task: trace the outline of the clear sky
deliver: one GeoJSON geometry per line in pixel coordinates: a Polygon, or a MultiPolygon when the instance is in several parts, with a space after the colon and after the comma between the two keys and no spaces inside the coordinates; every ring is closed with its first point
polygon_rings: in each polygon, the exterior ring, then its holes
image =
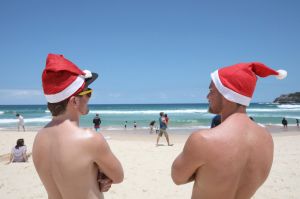
{"type": "Polygon", "coordinates": [[[300,91],[300,1],[294,0],[245,0],[229,1],[199,0],[190,1],[164,0],[108,1],[96,0],[80,1],[2,0],[0,4],[0,67],[1,71],[0,86],[0,104],[46,104],[42,91],[41,74],[45,66],[45,61],[48,53],[62,54],[81,68],[86,69],[99,73],[100,77],[92,86],[95,91],[90,103],[103,104],[126,103],[188,103],[207,102],[206,97],[210,80],[210,73],[219,67],[226,66],[241,62],[260,61],[275,69],[284,69],[288,71],[288,78],[280,81],[273,77],[259,79],[252,102],[269,102],[281,94],[300,91]]]}

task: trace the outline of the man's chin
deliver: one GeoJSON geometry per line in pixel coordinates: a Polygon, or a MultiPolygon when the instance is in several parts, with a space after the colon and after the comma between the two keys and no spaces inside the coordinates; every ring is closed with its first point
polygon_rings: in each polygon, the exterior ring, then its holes
{"type": "Polygon", "coordinates": [[[218,112],[214,110],[210,107],[209,106],[208,112],[214,114],[220,114],[218,112]]]}
{"type": "Polygon", "coordinates": [[[83,115],[87,115],[89,113],[89,109],[84,113],[81,114],[83,115]]]}

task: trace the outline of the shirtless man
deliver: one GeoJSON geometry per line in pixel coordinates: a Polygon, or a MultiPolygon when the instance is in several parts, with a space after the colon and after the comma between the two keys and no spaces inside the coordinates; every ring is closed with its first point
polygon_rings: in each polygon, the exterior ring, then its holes
{"type": "Polygon", "coordinates": [[[194,185],[192,195],[192,199],[248,199],[252,197],[256,191],[266,180],[271,168],[273,159],[273,141],[269,131],[250,120],[246,113],[246,108],[249,104],[254,91],[257,77],[256,75],[263,77],[270,75],[275,75],[281,79],[286,75],[286,71],[275,71],[260,63],[242,63],[220,69],[211,74],[212,80],[209,87],[210,92],[207,96],[209,104],[209,112],[221,115],[222,123],[217,127],[192,133],[186,142],[183,151],[174,161],[172,167],[172,179],[178,185],[194,181],[194,185]]]}
{"type": "Polygon", "coordinates": [[[97,74],[87,71],[83,71],[71,62],[66,59],[61,55],[48,54],[46,66],[42,77],[44,93],[48,102],[48,108],[52,114],[53,118],[46,126],[37,133],[33,146],[32,154],[35,167],[38,174],[46,189],[49,199],[95,199],[104,198],[102,192],[108,191],[112,183],[120,183],[123,179],[123,170],[119,161],[111,151],[102,134],[97,134],[91,130],[79,128],[79,119],[81,115],[87,114],[89,110],[87,104],[91,96],[92,90],[87,87],[93,81],[97,78],[97,74]]]}

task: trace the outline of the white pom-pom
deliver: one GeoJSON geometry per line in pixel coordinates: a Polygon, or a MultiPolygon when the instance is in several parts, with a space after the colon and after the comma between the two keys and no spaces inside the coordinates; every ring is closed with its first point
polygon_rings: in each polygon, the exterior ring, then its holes
{"type": "Polygon", "coordinates": [[[92,76],[92,75],[91,71],[87,70],[83,70],[84,74],[85,73],[84,77],[85,79],[93,77],[92,76]]]}
{"type": "Polygon", "coordinates": [[[276,78],[281,80],[285,78],[286,78],[287,74],[287,71],[283,70],[277,70],[278,74],[277,76],[276,74],[276,78]]]}

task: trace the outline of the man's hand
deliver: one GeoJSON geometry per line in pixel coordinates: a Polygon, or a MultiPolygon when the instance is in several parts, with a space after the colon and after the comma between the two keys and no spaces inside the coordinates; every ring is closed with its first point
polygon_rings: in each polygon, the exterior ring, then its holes
{"type": "Polygon", "coordinates": [[[99,171],[98,174],[97,180],[99,184],[100,193],[101,192],[107,192],[111,187],[113,181],[110,179],[103,173],[99,171]]]}

